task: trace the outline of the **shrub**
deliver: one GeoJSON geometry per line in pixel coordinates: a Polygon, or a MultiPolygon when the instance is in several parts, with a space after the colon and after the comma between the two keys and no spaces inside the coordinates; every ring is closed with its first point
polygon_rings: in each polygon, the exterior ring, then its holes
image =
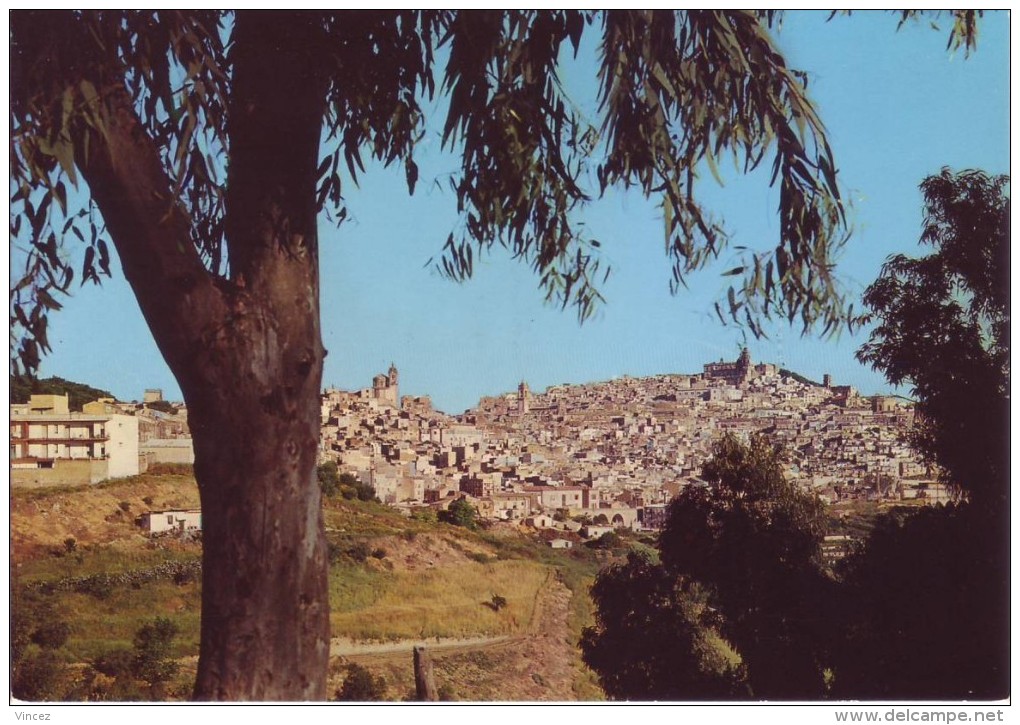
{"type": "Polygon", "coordinates": [[[596,549],[605,550],[621,547],[622,543],[620,536],[614,532],[607,532],[595,540],[587,542],[586,546],[596,549]]]}
{"type": "Polygon", "coordinates": [[[182,567],[174,572],[172,575],[172,579],[175,584],[181,586],[193,582],[198,581],[200,577],[200,569],[196,568],[186,568],[182,567]]]}
{"type": "Polygon", "coordinates": [[[96,575],[88,577],[77,582],[74,588],[77,592],[89,595],[101,600],[109,599],[113,592],[113,581],[110,575],[105,573],[101,573],[96,575]]]}
{"type": "Polygon", "coordinates": [[[151,623],[142,626],[136,634],[134,641],[134,651],[131,666],[132,674],[137,678],[146,682],[151,686],[158,687],[175,675],[178,669],[178,663],[172,659],[172,643],[179,631],[177,626],[168,618],[158,617],[151,623]]]}
{"type": "Polygon", "coordinates": [[[340,493],[340,477],[336,462],[332,461],[328,461],[319,465],[317,469],[317,476],[322,492],[324,498],[332,498],[336,496],[340,493]]]}
{"type": "Polygon", "coordinates": [[[45,650],[55,650],[64,645],[70,633],[70,627],[59,615],[51,602],[42,593],[14,586],[11,602],[11,655],[15,664],[26,654],[29,644],[34,644],[45,650]]]}
{"type": "Polygon", "coordinates": [[[130,502],[126,501],[121,501],[118,505],[120,510],[126,513],[130,511],[131,506],[130,502]]]}
{"type": "Polygon", "coordinates": [[[54,615],[38,623],[37,627],[31,635],[31,641],[44,649],[57,649],[63,646],[67,640],[70,634],[70,627],[65,621],[58,619],[54,615]]]}
{"type": "Polygon", "coordinates": [[[91,665],[96,671],[108,677],[119,678],[132,675],[134,656],[130,649],[121,647],[103,653],[94,659],[91,665]]]}
{"type": "Polygon", "coordinates": [[[368,669],[356,664],[352,664],[347,667],[347,675],[343,684],[336,694],[336,699],[342,701],[364,702],[369,701],[378,701],[384,699],[386,692],[386,683],[382,677],[373,675],[368,669]]]}
{"type": "Polygon", "coordinates": [[[451,503],[447,511],[440,511],[438,516],[441,521],[473,530],[478,529],[478,514],[476,509],[465,499],[459,499],[451,503]]]}
{"type": "Polygon", "coordinates": [[[377,559],[384,559],[387,555],[386,549],[380,548],[376,548],[371,552],[371,556],[377,559]]]}
{"type": "Polygon", "coordinates": [[[349,548],[346,553],[352,559],[357,562],[361,563],[365,562],[371,553],[369,545],[365,542],[358,542],[349,548]]]}
{"type": "Polygon", "coordinates": [[[347,500],[357,499],[363,501],[370,501],[376,499],[376,492],[372,485],[364,483],[357,477],[349,473],[345,473],[340,475],[338,480],[340,493],[347,500]]]}
{"type": "Polygon", "coordinates": [[[414,511],[411,515],[411,520],[427,523],[435,523],[437,520],[436,512],[430,508],[423,508],[414,511]]]}
{"type": "Polygon", "coordinates": [[[66,669],[54,652],[47,649],[35,655],[26,657],[14,665],[11,684],[13,697],[28,701],[40,701],[60,699],[59,687],[66,669]]]}

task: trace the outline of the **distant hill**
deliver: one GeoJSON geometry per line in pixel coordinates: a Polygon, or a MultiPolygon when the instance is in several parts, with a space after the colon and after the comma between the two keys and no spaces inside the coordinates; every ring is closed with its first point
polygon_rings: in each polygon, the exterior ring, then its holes
{"type": "Polygon", "coordinates": [[[818,387],[822,387],[821,383],[811,380],[796,372],[784,368],[779,370],[780,375],[791,378],[805,385],[810,385],[818,387]]]}
{"type": "Polygon", "coordinates": [[[33,379],[26,376],[10,376],[11,403],[27,403],[32,394],[52,394],[61,395],[65,393],[69,395],[69,408],[74,411],[80,411],[83,405],[101,398],[116,398],[112,393],[83,384],[56,377],[41,379],[33,379]]]}

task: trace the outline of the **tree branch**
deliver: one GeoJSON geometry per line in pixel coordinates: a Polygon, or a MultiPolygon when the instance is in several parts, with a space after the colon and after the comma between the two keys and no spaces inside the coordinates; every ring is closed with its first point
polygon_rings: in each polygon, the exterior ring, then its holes
{"type": "Polygon", "coordinates": [[[99,86],[105,90],[97,128],[80,121],[73,131],[76,164],[87,181],[121,259],[125,277],[131,285],[156,342],[175,375],[183,382],[198,372],[189,363],[208,324],[223,319],[226,308],[221,294],[190,239],[188,219],[177,203],[154,141],[146,134],[132,104],[122,76],[107,71],[99,86]]]}
{"type": "Polygon", "coordinates": [[[317,56],[323,47],[323,20],[314,13],[271,13],[255,11],[237,13],[232,54],[233,80],[228,126],[231,145],[226,224],[231,277],[249,289],[268,295],[299,282],[313,285],[317,293],[317,222],[316,191],[319,145],[326,105],[325,60],[317,56]]]}

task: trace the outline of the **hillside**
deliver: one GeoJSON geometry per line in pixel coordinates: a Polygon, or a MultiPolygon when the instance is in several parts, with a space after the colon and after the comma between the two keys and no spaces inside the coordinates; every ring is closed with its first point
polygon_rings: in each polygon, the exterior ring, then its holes
{"type": "Polygon", "coordinates": [[[103,398],[116,398],[112,393],[58,377],[53,377],[42,379],[35,379],[24,376],[17,376],[11,375],[10,380],[11,403],[27,403],[32,394],[54,394],[58,395],[69,394],[69,408],[73,411],[81,411],[84,404],[103,398]]]}
{"type": "MultiPolygon", "coordinates": [[[[587,588],[599,565],[590,551],[556,552],[508,527],[476,532],[426,520],[411,520],[377,503],[328,501],[324,511],[330,550],[331,659],[330,694],[337,690],[353,662],[386,679],[386,699],[404,700],[413,689],[411,646],[422,642],[429,648],[443,695],[460,700],[566,700],[602,698],[592,676],[581,664],[575,642],[591,617],[587,588]],[[497,610],[490,602],[498,594],[507,604],[497,610]]],[[[90,677],[87,665],[119,648],[131,648],[136,631],[157,616],[169,617],[180,630],[172,651],[182,668],[163,695],[170,700],[188,697],[197,659],[200,604],[200,542],[142,536],[133,519],[144,510],[197,506],[198,492],[192,477],[169,468],[142,476],[74,490],[14,491],[11,496],[12,574],[16,590],[32,594],[16,600],[14,617],[36,615],[16,607],[51,608],[69,627],[70,634],[58,653],[68,667],[62,688],[69,699],[83,699],[81,681],[90,677]]],[[[118,690],[97,675],[107,697],[118,690]]]]}

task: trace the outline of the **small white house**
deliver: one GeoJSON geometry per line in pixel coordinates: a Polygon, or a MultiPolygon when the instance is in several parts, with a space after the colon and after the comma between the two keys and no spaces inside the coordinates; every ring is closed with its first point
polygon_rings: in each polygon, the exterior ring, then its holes
{"type": "Polygon", "coordinates": [[[142,514],[139,521],[142,528],[149,534],[163,533],[170,531],[182,532],[189,531],[200,531],[202,527],[201,512],[198,508],[191,510],[178,510],[152,511],[142,514]]]}
{"type": "Polygon", "coordinates": [[[549,540],[549,546],[554,549],[569,549],[573,548],[573,543],[571,540],[559,538],[549,540]]]}
{"type": "Polygon", "coordinates": [[[529,517],[525,519],[525,524],[537,529],[544,529],[553,527],[555,523],[554,519],[550,516],[542,514],[529,517]]]}

